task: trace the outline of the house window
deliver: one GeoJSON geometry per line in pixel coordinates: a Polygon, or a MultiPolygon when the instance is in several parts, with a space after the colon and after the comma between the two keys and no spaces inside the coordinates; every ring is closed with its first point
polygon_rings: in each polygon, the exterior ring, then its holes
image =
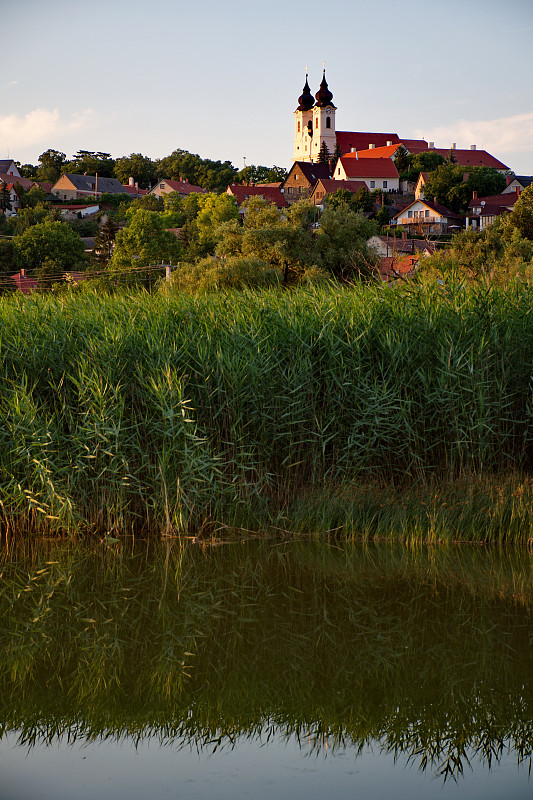
{"type": "Polygon", "coordinates": [[[387,180],[384,180],[383,183],[383,188],[388,188],[388,184],[387,180]]]}
{"type": "Polygon", "coordinates": [[[338,168],[337,173],[339,176],[341,173],[341,172],[340,168],[338,168]]]}
{"type": "Polygon", "coordinates": [[[375,188],[375,180],[371,180],[370,183],[370,188],[375,188]]]}
{"type": "Polygon", "coordinates": [[[331,119],[330,117],[326,117],[326,128],[329,129],[331,128],[331,119]]]}
{"type": "Polygon", "coordinates": [[[413,213],[412,211],[408,211],[408,217],[411,218],[413,217],[413,213]]]}
{"type": "Polygon", "coordinates": [[[429,216],[429,210],[426,210],[425,213],[425,217],[428,218],[429,216]]]}

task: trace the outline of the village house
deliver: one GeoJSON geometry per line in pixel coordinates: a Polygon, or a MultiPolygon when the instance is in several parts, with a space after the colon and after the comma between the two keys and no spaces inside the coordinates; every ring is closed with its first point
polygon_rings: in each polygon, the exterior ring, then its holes
{"type": "Polygon", "coordinates": [[[295,161],[288,173],[280,188],[286,200],[290,204],[310,196],[318,180],[327,179],[331,178],[331,172],[329,164],[316,163],[300,161],[295,161]]]}
{"type": "Polygon", "coordinates": [[[357,153],[350,153],[340,158],[337,163],[334,176],[334,180],[357,181],[363,181],[369,190],[380,189],[385,192],[399,192],[399,174],[393,161],[389,158],[365,158],[359,159],[357,153]]]}
{"type": "Polygon", "coordinates": [[[226,193],[235,198],[240,210],[245,202],[251,197],[256,196],[263,198],[266,202],[275,204],[278,209],[285,208],[289,205],[278,185],[275,186],[258,184],[260,185],[251,186],[244,184],[232,184],[227,187],[226,193]]]}
{"type": "Polygon", "coordinates": [[[62,200],[84,199],[89,196],[96,198],[100,197],[104,193],[124,193],[124,188],[118,180],[113,178],[65,173],[56,182],[52,188],[52,193],[62,200]]]}
{"type": "Polygon", "coordinates": [[[499,195],[482,197],[480,199],[476,191],[473,192],[473,197],[469,204],[469,210],[466,219],[466,227],[478,228],[482,230],[495,221],[497,217],[504,213],[508,213],[512,211],[515,203],[520,195],[520,187],[517,185],[512,193],[507,192],[499,195]]]}
{"type": "Polygon", "coordinates": [[[527,188],[533,184],[533,176],[527,176],[507,175],[507,185],[503,192],[504,193],[510,193],[514,192],[518,188],[520,192],[527,188]]]}
{"type": "Polygon", "coordinates": [[[317,205],[323,206],[327,195],[333,194],[340,190],[345,190],[351,193],[355,194],[361,191],[368,193],[368,187],[364,181],[342,181],[324,178],[317,181],[310,195],[310,201],[317,205]]]}
{"type": "Polygon", "coordinates": [[[461,216],[435,201],[430,201],[418,199],[414,201],[395,215],[392,220],[393,224],[404,226],[406,230],[424,235],[433,234],[443,234],[455,229],[462,227],[462,220],[461,216]]]}
{"type": "Polygon", "coordinates": [[[204,188],[191,184],[185,180],[177,180],[161,179],[148,193],[160,197],[173,193],[177,193],[181,197],[186,197],[191,194],[196,193],[207,193],[204,188]]]}

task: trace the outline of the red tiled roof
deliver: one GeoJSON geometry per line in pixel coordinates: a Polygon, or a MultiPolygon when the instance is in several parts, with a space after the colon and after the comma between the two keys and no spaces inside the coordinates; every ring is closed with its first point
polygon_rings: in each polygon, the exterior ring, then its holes
{"type": "Polygon", "coordinates": [[[395,218],[405,213],[409,208],[417,203],[420,203],[442,216],[455,219],[462,220],[461,216],[442,205],[433,201],[419,199],[414,201],[394,215],[395,218]]]}
{"type": "Polygon", "coordinates": [[[347,158],[355,158],[356,156],[360,158],[392,158],[401,145],[399,143],[388,146],[378,147],[360,151],[356,153],[348,153],[344,156],[347,158]]]}
{"type": "Polygon", "coordinates": [[[401,142],[411,153],[415,151],[419,152],[428,149],[428,145],[427,141],[423,140],[413,139],[402,139],[401,142]]]}
{"type": "Polygon", "coordinates": [[[124,193],[131,195],[135,195],[137,197],[145,196],[149,190],[135,187],[128,184],[126,185],[123,184],[124,193]]]}
{"type": "Polygon", "coordinates": [[[205,193],[206,191],[204,188],[191,184],[185,181],[179,181],[167,179],[162,179],[157,185],[164,183],[168,186],[174,191],[181,193],[179,194],[205,193]]]}
{"type": "Polygon", "coordinates": [[[24,275],[20,272],[9,277],[15,282],[16,288],[20,290],[23,294],[29,294],[37,288],[38,284],[37,280],[24,275]]]}
{"type": "Polygon", "coordinates": [[[483,206],[489,206],[496,207],[500,209],[507,208],[509,209],[513,207],[519,195],[515,192],[498,195],[474,198],[469,203],[469,208],[482,207],[482,213],[484,210],[483,206]]]}
{"type": "Polygon", "coordinates": [[[333,193],[341,189],[346,190],[352,193],[355,193],[362,189],[368,191],[368,187],[364,181],[352,181],[344,180],[324,179],[320,179],[315,186],[321,185],[328,194],[333,193]]]}
{"type": "Polygon", "coordinates": [[[30,189],[37,184],[33,181],[29,179],[15,176],[7,173],[0,173],[0,183],[14,184],[17,183],[26,191],[30,189]]]}
{"type": "Polygon", "coordinates": [[[359,150],[368,150],[370,144],[374,144],[376,148],[386,146],[388,141],[399,145],[401,141],[396,133],[349,132],[343,131],[337,131],[336,134],[337,143],[342,153],[346,154],[350,152],[352,148],[359,150]]]}
{"type": "Polygon", "coordinates": [[[227,189],[227,193],[235,197],[239,206],[252,196],[260,196],[266,201],[274,204],[279,208],[289,206],[279,188],[260,185],[254,186],[250,186],[243,184],[230,184],[227,189]]]}
{"type": "Polygon", "coordinates": [[[415,269],[419,262],[420,255],[408,255],[399,258],[394,256],[390,257],[383,257],[380,259],[379,270],[380,276],[384,281],[389,282],[399,277],[405,277],[415,269]]]}
{"type": "Polygon", "coordinates": [[[427,152],[434,152],[448,158],[452,151],[457,164],[463,166],[481,166],[488,167],[499,170],[508,170],[509,168],[504,164],[485,150],[457,149],[449,150],[451,149],[433,148],[427,152]]]}
{"type": "Polygon", "coordinates": [[[341,164],[347,176],[354,178],[399,178],[398,172],[393,162],[390,158],[371,158],[357,159],[354,154],[343,156],[340,160],[341,164]]]}

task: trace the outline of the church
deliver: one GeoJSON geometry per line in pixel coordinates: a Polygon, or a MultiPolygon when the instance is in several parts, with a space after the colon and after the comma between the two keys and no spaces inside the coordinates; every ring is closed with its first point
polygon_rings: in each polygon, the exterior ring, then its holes
{"type": "Polygon", "coordinates": [[[294,113],[295,121],[294,150],[293,161],[306,162],[318,162],[321,151],[326,146],[330,157],[382,147],[402,144],[412,153],[428,149],[428,143],[424,140],[402,139],[395,133],[336,131],[336,107],[333,102],[333,95],[328,86],[324,69],[321,83],[318,92],[313,96],[308,81],[307,73],[302,95],[298,98],[298,107],[294,113]]]}

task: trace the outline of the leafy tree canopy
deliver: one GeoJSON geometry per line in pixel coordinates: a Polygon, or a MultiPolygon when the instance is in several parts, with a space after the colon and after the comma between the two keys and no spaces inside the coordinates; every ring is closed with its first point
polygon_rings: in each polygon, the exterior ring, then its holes
{"type": "Polygon", "coordinates": [[[438,202],[457,212],[466,210],[474,190],[478,192],[479,196],[486,196],[498,194],[505,188],[506,182],[505,177],[495,169],[484,167],[470,167],[467,172],[461,165],[453,164],[445,164],[438,167],[429,175],[424,187],[424,194],[426,198],[436,198],[438,202]]]}
{"type": "Polygon", "coordinates": [[[84,150],[78,150],[71,160],[63,164],[61,168],[62,173],[98,175],[102,177],[114,177],[114,161],[109,153],[84,150]]]}
{"type": "Polygon", "coordinates": [[[123,185],[128,184],[130,177],[133,177],[135,182],[137,182],[141,188],[149,188],[152,183],[156,181],[156,166],[155,162],[140,153],[133,153],[128,156],[124,156],[116,159],[114,167],[114,175],[123,185]]]}
{"type": "MultiPolygon", "coordinates": [[[[47,219],[45,221],[35,224],[28,228],[14,240],[17,260],[20,267],[27,267],[31,269],[38,269],[46,261],[54,262],[59,271],[76,268],[85,262],[84,245],[80,238],[67,223],[55,220],[47,219]]],[[[35,211],[35,209],[27,209],[27,211],[35,211]]]]}
{"type": "Polygon", "coordinates": [[[143,208],[136,208],[129,212],[129,223],[125,229],[117,232],[115,239],[115,247],[110,263],[113,268],[123,269],[134,266],[145,266],[151,264],[175,262],[180,259],[181,251],[180,244],[172,232],[166,230],[160,214],[143,208]]]}
{"type": "Polygon", "coordinates": [[[287,175],[287,170],[283,168],[275,166],[271,167],[263,166],[249,165],[237,173],[236,178],[236,182],[250,184],[254,185],[264,183],[273,183],[283,181],[287,175]]]}
{"type": "Polygon", "coordinates": [[[513,208],[510,218],[511,224],[517,228],[522,236],[533,241],[533,186],[528,186],[520,195],[513,208]]]}
{"type": "Polygon", "coordinates": [[[326,197],[326,204],[333,209],[343,205],[348,207],[353,211],[372,211],[374,206],[374,196],[366,189],[360,188],[355,194],[345,189],[340,189],[326,197]]]}
{"type": "Polygon", "coordinates": [[[237,170],[229,161],[222,162],[203,159],[199,156],[177,148],[171,155],[156,161],[157,179],[166,178],[176,180],[186,179],[190,183],[212,191],[225,189],[231,183],[235,181],[237,170]]]}
{"type": "Polygon", "coordinates": [[[39,181],[55,183],[60,176],[66,161],[66,156],[63,152],[52,149],[48,149],[40,155],[38,159],[39,165],[36,176],[39,181]]]}

